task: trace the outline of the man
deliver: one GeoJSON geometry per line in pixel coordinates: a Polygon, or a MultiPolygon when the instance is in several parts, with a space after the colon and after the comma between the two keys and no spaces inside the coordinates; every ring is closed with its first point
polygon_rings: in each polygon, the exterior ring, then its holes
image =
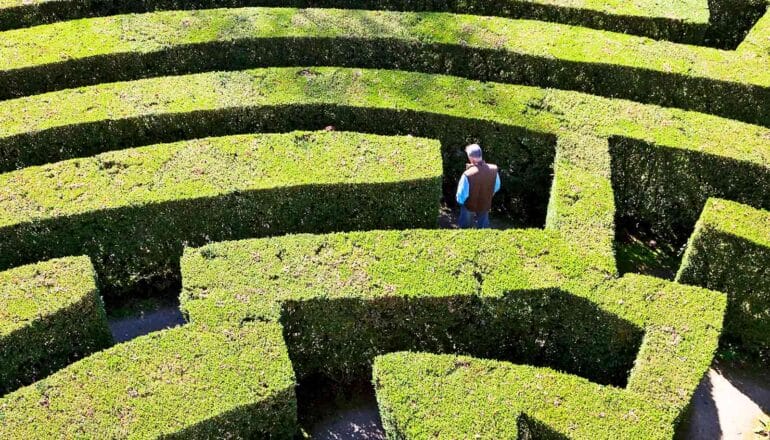
{"type": "Polygon", "coordinates": [[[470,163],[466,164],[466,170],[461,177],[458,186],[456,196],[457,203],[461,206],[458,223],[461,228],[470,228],[473,224],[473,216],[475,215],[477,228],[489,228],[489,212],[494,194],[499,191],[501,184],[497,166],[493,164],[488,164],[483,160],[481,147],[477,144],[471,144],[464,149],[470,163]]]}

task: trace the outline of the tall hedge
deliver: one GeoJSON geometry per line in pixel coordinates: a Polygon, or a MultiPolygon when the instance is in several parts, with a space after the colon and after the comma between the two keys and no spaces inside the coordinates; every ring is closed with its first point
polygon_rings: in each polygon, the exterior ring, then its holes
{"type": "Polygon", "coordinates": [[[0,395],[40,379],[76,360],[110,345],[112,340],[101,299],[95,285],[95,274],[87,257],[69,257],[20,267],[0,273],[0,395]]]}
{"type": "MultiPolygon", "coordinates": [[[[138,145],[212,135],[257,131],[279,131],[335,125],[337,129],[389,134],[412,134],[442,141],[446,195],[451,196],[465,161],[462,146],[471,141],[481,142],[489,161],[499,163],[504,183],[499,205],[516,216],[529,212],[526,225],[543,225],[557,140],[575,153],[558,160],[577,164],[577,169],[592,169],[584,187],[590,188],[612,175],[618,213],[652,221],[663,220],[661,229],[690,231],[707,195],[727,196],[742,201],[764,197],[765,175],[770,155],[770,130],[714,116],[586,95],[574,92],[472,81],[461,78],[393,71],[328,68],[275,68],[238,72],[212,73],[111,84],[0,102],[0,170],[138,145]],[[658,204],[650,188],[672,195],[658,204]],[[716,189],[701,192],[703,182],[716,189]],[[685,208],[669,209],[671,203],[678,203],[685,208]],[[609,139],[609,154],[605,149],[604,139],[609,139]],[[686,220],[680,227],[674,224],[677,219],[686,220]],[[607,154],[613,159],[610,167],[607,154]]],[[[601,192],[609,194],[609,188],[603,182],[601,192]]],[[[572,203],[570,195],[561,202],[572,203]]]]}
{"type": "Polygon", "coordinates": [[[262,240],[228,242],[186,251],[182,264],[183,278],[182,308],[193,322],[219,326],[253,320],[281,321],[298,376],[320,372],[341,378],[355,377],[366,371],[375,355],[394,350],[413,349],[469,352],[484,356],[552,363],[563,369],[579,372],[602,382],[624,383],[641,339],[641,328],[608,314],[590,302],[560,287],[561,268],[578,276],[589,264],[600,260],[596,257],[575,255],[570,247],[553,235],[537,231],[483,232],[451,232],[439,230],[292,236],[262,240]],[[527,280],[540,277],[537,282],[522,282],[523,288],[509,292],[496,281],[517,273],[527,280]],[[538,260],[539,252],[547,252],[554,256],[538,260]]]}
{"type": "Polygon", "coordinates": [[[56,256],[86,254],[91,256],[106,294],[118,294],[158,279],[178,279],[178,263],[184,245],[201,245],[211,241],[305,231],[327,231],[356,229],[426,227],[435,226],[442,179],[439,143],[419,138],[378,136],[338,132],[297,132],[286,134],[248,135],[205,139],[131,149],[22,170],[0,175],[0,266],[9,267],[56,256]]]}
{"type": "Polygon", "coordinates": [[[653,233],[672,243],[684,244],[689,236],[709,197],[721,197],[765,208],[770,208],[770,152],[762,143],[750,143],[731,154],[724,151],[709,152],[674,148],[663,148],[635,140],[615,138],[611,140],[612,172],[616,203],[620,215],[648,224],[653,233]]]}
{"type": "Polygon", "coordinates": [[[322,65],[399,69],[460,76],[481,80],[552,87],[699,111],[770,126],[770,116],[763,110],[770,102],[770,82],[765,57],[749,57],[739,52],[653,41],[640,37],[545,22],[449,14],[278,8],[256,8],[252,9],[160,12],[147,15],[109,17],[70,22],[4,33],[0,57],[8,60],[0,74],[0,98],[9,98],[91,84],[148,77],[216,70],[233,70],[263,66],[322,65]],[[54,38],[57,45],[48,44],[54,38]]]}
{"type": "MultiPolygon", "coordinates": [[[[41,0],[21,4],[16,0],[5,0],[0,3],[0,30],[12,29],[71,19],[112,14],[161,10],[200,9],[223,7],[274,6],[306,8],[320,7],[351,9],[414,11],[440,11],[549,21],[646,36],[653,38],[692,43],[703,43],[709,20],[709,10],[705,0],[691,0],[667,3],[650,1],[631,4],[588,1],[577,2],[566,0],[497,0],[493,1],[433,0],[412,1],[398,0],[288,0],[203,0],[189,1],[167,0],[124,0],[120,1],[110,0],[41,0]]],[[[729,24],[729,14],[724,14],[728,20],[721,20],[729,24]]]]}
{"type": "Polygon", "coordinates": [[[770,360],[770,265],[770,212],[756,209],[734,202],[711,198],[706,205],[690,240],[677,276],[677,282],[702,286],[726,293],[728,300],[723,341],[737,343],[740,348],[764,361],[770,360]]]}
{"type": "Polygon", "coordinates": [[[215,438],[261,438],[292,439],[296,428],[296,406],[293,371],[281,339],[280,327],[274,324],[256,323],[232,329],[212,331],[189,325],[150,334],[105,350],[73,364],[45,379],[0,398],[0,437],[7,439],[54,438],[210,439],[215,438]]]}
{"type": "MultiPolygon", "coordinates": [[[[182,308],[193,323],[222,329],[250,322],[280,322],[293,366],[299,378],[318,372],[342,381],[366,376],[376,355],[403,350],[462,354],[540,366],[544,365],[581,377],[558,375],[567,384],[582,384],[579,392],[560,395],[575,410],[569,417],[592,428],[579,432],[576,438],[588,438],[607,422],[595,423],[592,408],[607,408],[618,414],[615,396],[625,402],[622,407],[637,412],[640,422],[626,432],[671,433],[713,357],[720,331],[726,299],[719,293],[642,276],[606,277],[602,256],[578,247],[555,232],[531,230],[487,231],[438,231],[377,231],[322,235],[300,235],[219,243],[185,251],[182,263],[183,277],[182,308]],[[620,387],[611,392],[597,383],[620,387]]],[[[467,431],[494,411],[507,411],[494,390],[480,415],[470,409],[466,418],[449,421],[411,412],[408,418],[419,426],[433,426],[437,423],[461,423],[467,431]]],[[[567,422],[550,413],[542,423],[562,433],[567,422]]],[[[404,369],[400,385],[420,379],[404,369]]],[[[550,390],[552,385],[543,381],[531,385],[550,390]]],[[[389,433],[398,439],[400,430],[389,433]]]]}
{"type": "Polygon", "coordinates": [[[378,357],[375,361],[373,378],[382,421],[389,438],[400,439],[552,439],[577,439],[670,440],[675,432],[668,416],[653,404],[620,388],[596,384],[580,377],[560,373],[552,369],[462,356],[399,352],[378,357]]]}

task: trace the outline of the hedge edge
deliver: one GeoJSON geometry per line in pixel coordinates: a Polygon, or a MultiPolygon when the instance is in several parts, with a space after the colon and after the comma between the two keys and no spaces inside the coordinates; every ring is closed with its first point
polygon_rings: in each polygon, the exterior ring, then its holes
{"type": "Polygon", "coordinates": [[[354,229],[424,227],[435,226],[441,181],[440,145],[435,141],[410,137],[391,137],[339,132],[296,132],[285,134],[263,134],[204,139],[125,150],[38,167],[33,167],[1,175],[0,264],[7,267],[62,255],[87,254],[92,257],[105,295],[117,295],[158,279],[178,278],[178,263],[184,245],[201,245],[211,241],[305,231],[329,231],[354,229]]]}
{"type": "Polygon", "coordinates": [[[238,328],[213,331],[190,325],[153,333],[113,347],[70,365],[46,379],[0,398],[0,436],[8,439],[85,437],[90,438],[263,438],[292,439],[296,429],[296,406],[294,374],[282,340],[280,327],[276,324],[255,323],[238,328]]]}
{"type": "Polygon", "coordinates": [[[689,241],[676,280],[682,283],[701,286],[727,293],[728,302],[723,343],[737,343],[742,351],[761,360],[770,359],[770,277],[766,264],[770,259],[770,212],[727,200],[713,198],[708,201],[689,241]]]}
{"type": "Polygon", "coordinates": [[[101,299],[95,285],[95,274],[88,257],[68,257],[20,267],[0,273],[0,301],[3,305],[0,315],[0,395],[40,379],[66,365],[112,344],[112,338],[101,299]]]}

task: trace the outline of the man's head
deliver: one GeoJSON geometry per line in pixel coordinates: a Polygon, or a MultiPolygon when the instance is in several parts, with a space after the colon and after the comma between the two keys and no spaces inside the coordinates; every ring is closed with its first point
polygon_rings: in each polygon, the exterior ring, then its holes
{"type": "Polygon", "coordinates": [[[481,147],[477,144],[471,144],[465,147],[465,151],[469,160],[471,164],[477,164],[482,162],[482,152],[481,147]]]}

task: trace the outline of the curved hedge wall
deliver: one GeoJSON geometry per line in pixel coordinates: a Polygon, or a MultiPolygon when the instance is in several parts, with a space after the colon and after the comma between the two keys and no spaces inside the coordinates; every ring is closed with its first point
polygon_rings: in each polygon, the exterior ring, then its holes
{"type": "Polygon", "coordinates": [[[56,256],[86,254],[93,258],[102,288],[109,294],[118,294],[159,278],[178,278],[178,263],[184,245],[201,245],[211,241],[303,231],[326,231],[354,229],[424,227],[435,226],[441,182],[440,148],[437,142],[418,138],[377,136],[338,132],[298,132],[286,134],[262,134],[203,139],[111,152],[91,157],[25,169],[0,175],[0,266],[7,267],[56,256]]]}
{"type": "MultiPolygon", "coordinates": [[[[17,0],[5,0],[0,3],[0,30],[29,26],[69,19],[129,12],[139,12],[168,9],[199,9],[223,7],[266,6],[300,7],[324,7],[348,9],[419,11],[438,11],[550,21],[670,40],[694,43],[702,42],[709,25],[709,6],[706,0],[688,0],[677,2],[663,3],[647,0],[637,0],[632,3],[612,3],[590,0],[509,0],[483,1],[441,0],[415,1],[393,0],[318,0],[314,1],[302,0],[201,0],[180,2],[176,0],[123,1],[105,0],[40,0],[21,3],[17,0]]],[[[727,10],[723,22],[735,25],[728,8],[720,8],[727,10]]],[[[731,32],[738,32],[748,27],[751,23],[741,23],[731,32]]],[[[729,0],[715,3],[727,6],[736,2],[729,0]]]]}
{"type": "Polygon", "coordinates": [[[705,287],[727,293],[728,305],[725,321],[724,339],[738,344],[740,348],[764,362],[770,359],[770,273],[767,268],[770,257],[770,212],[756,209],[734,202],[711,198],[706,205],[686,249],[677,277],[678,282],[705,287]]]}
{"type": "Polygon", "coordinates": [[[294,378],[286,351],[281,342],[280,327],[274,324],[255,323],[239,328],[211,331],[190,325],[150,334],[105,350],[73,364],[45,379],[0,398],[0,437],[7,439],[52,438],[126,438],[149,439],[271,438],[292,439],[296,422],[294,378]]]}
{"type": "Polygon", "coordinates": [[[72,362],[110,345],[112,341],[103,306],[95,285],[95,275],[89,260],[83,257],[69,257],[20,267],[0,273],[0,367],[0,395],[24,385],[31,383],[72,362]]]}
{"type": "Polygon", "coordinates": [[[660,229],[691,229],[707,196],[734,196],[743,201],[765,196],[738,181],[763,181],[770,163],[770,130],[717,117],[570,92],[473,81],[451,77],[393,71],[328,68],[275,68],[160,78],[62,91],[0,103],[0,168],[5,169],[130,146],[216,134],[257,131],[281,131],[334,125],[339,129],[388,134],[414,134],[442,141],[446,189],[451,189],[464,164],[461,147],[470,140],[484,143],[489,160],[501,164],[505,187],[503,205],[516,214],[535,208],[534,213],[545,213],[550,170],[553,165],[556,139],[573,139],[574,160],[601,180],[608,195],[607,179],[612,173],[619,215],[632,214],[642,219],[663,219],[660,229]],[[658,193],[667,195],[660,204],[647,197],[658,193]],[[667,208],[681,200],[693,200],[682,207],[667,208]],[[648,192],[639,187],[640,181],[656,192],[648,192]],[[703,181],[716,183],[704,191],[703,181]],[[724,173],[725,167],[742,172],[724,173]],[[675,218],[685,219],[677,226],[675,218]]]}
{"type": "Polygon", "coordinates": [[[325,65],[402,69],[460,76],[477,79],[566,89],[710,113],[769,126],[770,118],[763,109],[770,103],[770,82],[765,57],[748,56],[742,51],[729,51],[654,41],[644,38],[543,22],[450,14],[275,8],[159,12],[146,15],[110,17],[69,22],[4,33],[0,57],[8,60],[0,75],[0,97],[7,98],[96,83],[211,70],[231,70],[264,66],[325,65]]]}
{"type": "MultiPolygon", "coordinates": [[[[591,407],[611,407],[616,403],[610,395],[619,397],[639,415],[639,423],[618,433],[670,434],[712,359],[721,328],[725,299],[720,293],[641,276],[608,277],[602,268],[604,257],[585,253],[555,232],[530,230],[490,231],[376,231],[314,236],[306,235],[217,243],[186,251],[182,261],[183,281],[182,308],[193,323],[221,329],[249,322],[280,322],[293,366],[299,378],[320,372],[341,380],[366,374],[375,355],[402,350],[461,353],[513,362],[549,366],[602,383],[624,388],[606,389],[560,372],[562,382],[581,385],[580,391],[562,396],[576,412],[571,415],[586,429],[570,433],[556,414],[547,414],[543,422],[552,429],[575,438],[591,438],[609,420],[595,422],[591,407]]],[[[408,417],[418,431],[391,430],[388,435],[421,438],[420,429],[440,422],[428,411],[386,417],[408,417]]],[[[470,416],[455,420],[467,434],[477,425],[478,419],[470,416]]],[[[405,372],[401,385],[422,378],[405,372]]],[[[554,387],[546,380],[536,383],[548,391],[554,387]]],[[[507,397],[490,392],[493,401],[507,397]]]]}

